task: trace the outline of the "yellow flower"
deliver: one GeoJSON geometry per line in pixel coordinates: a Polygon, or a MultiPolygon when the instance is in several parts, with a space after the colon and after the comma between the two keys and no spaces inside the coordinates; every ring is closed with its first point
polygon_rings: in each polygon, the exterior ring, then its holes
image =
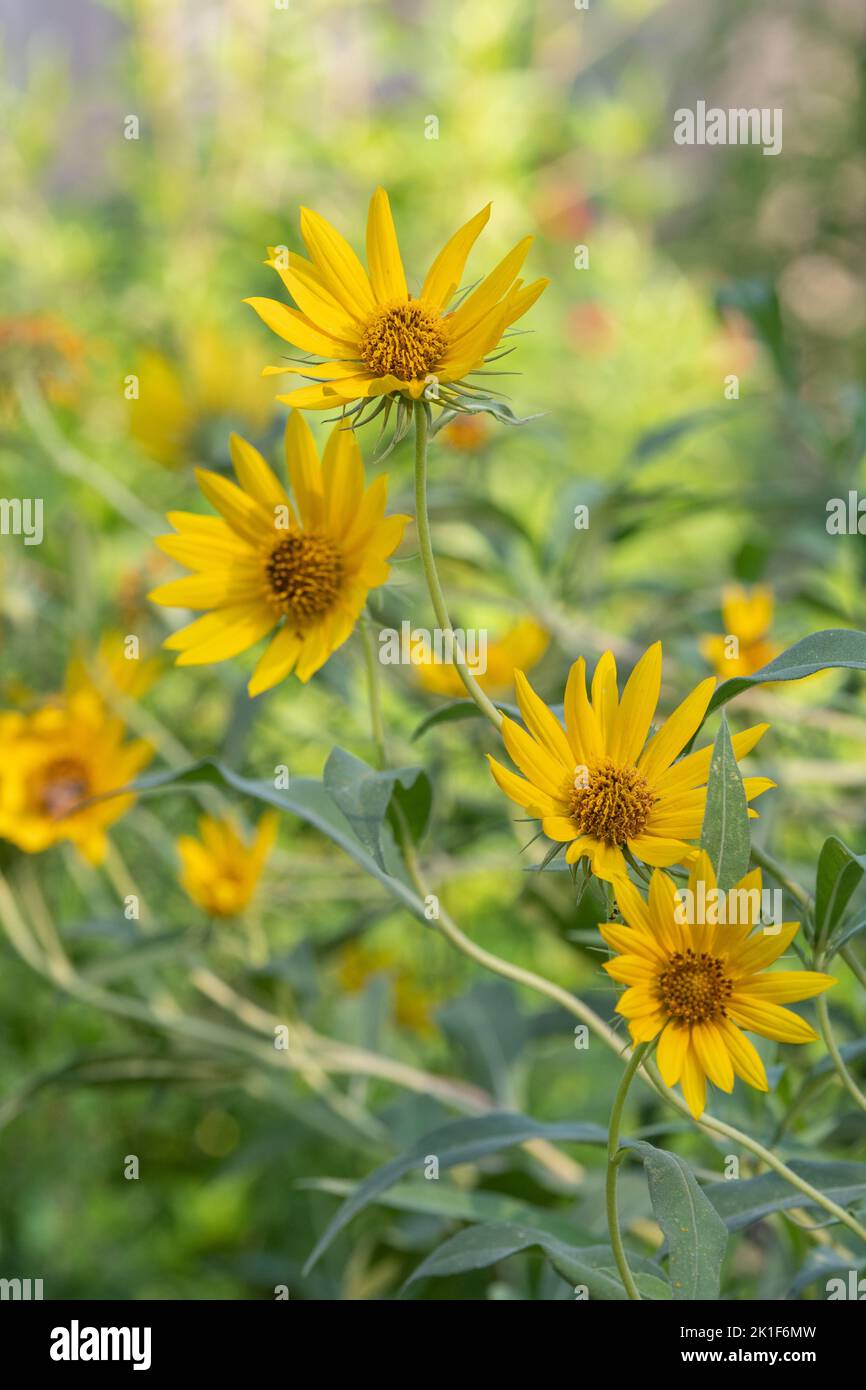
{"type": "MultiPolygon", "coordinates": [[[[541,819],[544,832],[550,839],[568,844],[568,864],[586,856],[596,877],[613,882],[626,875],[625,851],[651,866],[668,866],[690,860],[695,850],[688,842],[699,836],[704,814],[712,749],[711,745],[673,762],[701,724],[716,682],[711,676],[694,689],[647,742],[660,691],[662,656],[660,643],[656,643],[638,661],[619,700],[615,660],[609,650],[600,658],[593,677],[591,702],[587,695],[583,657],[572,665],[565,693],[565,728],[530,686],[522,672],[515,672],[517,700],[526,728],[505,717],[501,728],[507,751],[524,776],[520,778],[490,757],[491,770],[500,788],[532,817],[541,819]]],[[[732,737],[733,748],[738,759],[753,749],[769,725],[760,724],[732,737]]],[[[749,801],[774,785],[768,778],[747,777],[743,780],[749,801]]]]}
{"type": "MultiPolygon", "coordinates": [[[[549,633],[530,617],[516,623],[497,640],[488,644],[486,656],[486,671],[476,677],[482,688],[491,695],[503,695],[513,689],[515,668],[524,671],[535,666],[544,654],[549,643],[549,633]]],[[[424,688],[434,693],[458,697],[466,695],[465,688],[455,667],[450,663],[436,663],[431,659],[415,667],[420,682],[424,688]]]]}
{"type": "Polygon", "coordinates": [[[275,810],[265,812],[258,824],[252,844],[247,845],[229,820],[205,816],[199,819],[200,840],[190,836],[180,836],[177,841],[177,849],[182,863],[181,884],[188,896],[210,916],[230,918],[241,913],[251,900],[276,837],[279,817],[275,810]]]}
{"type": "Polygon", "coordinates": [[[393,953],[383,950],[377,950],[355,942],[344,947],[339,960],[338,975],[341,986],[347,993],[356,993],[363,989],[368,980],[377,974],[388,973],[393,975],[393,1018],[398,1025],[423,1037],[431,1036],[436,1031],[432,1016],[434,1005],[433,997],[418,985],[412,973],[404,967],[400,967],[393,953]]]}
{"type": "Polygon", "coordinates": [[[110,715],[97,689],[81,679],[76,686],[32,713],[7,712],[0,714],[0,835],[30,854],[39,852],[62,840],[69,840],[90,864],[100,864],[107,848],[106,830],[133,805],[133,795],[111,797],[76,810],[80,803],[127,785],[152,757],[152,746],[141,740],[124,743],[125,729],[122,721],[110,715]]]}
{"type": "Polygon", "coordinates": [[[92,669],[96,687],[104,693],[114,692],[132,699],[140,698],[152,688],[159,676],[162,662],[159,657],[140,658],[126,655],[128,638],[118,632],[111,631],[101,635],[94,657],[90,663],[85,657],[76,657],[71,661],[67,674],[67,689],[72,691],[92,683],[90,673],[92,669]]]}
{"type": "Polygon", "coordinates": [[[216,327],[199,325],[182,347],[178,363],[156,349],[143,350],[134,369],[139,381],[139,395],[130,402],[129,430],[148,455],[166,467],[186,461],[190,451],[208,443],[200,437],[208,422],[229,420],[255,431],[265,429],[273,409],[269,389],[262,383],[257,368],[258,356],[249,343],[226,338],[216,327]]]}
{"type": "Polygon", "coordinates": [[[270,688],[294,671],[305,683],[348,637],[364,606],[369,589],[384,584],[390,575],[387,559],[399,544],[408,516],[384,516],[388,479],[381,475],[366,489],[362,459],[352,431],[337,426],[330,434],[321,464],[310,428],[302,416],[293,412],[287,422],[285,441],[287,463],[295,504],[257,450],[237,435],[231,438],[232,459],[240,486],[211,471],[195,470],[201,491],[222,515],[218,518],[183,512],[168,514],[178,533],[158,538],[160,548],[195,573],[161,586],[150,594],[151,601],[168,606],[207,610],[204,615],[166,640],[165,647],[179,652],[178,666],[216,662],[240,654],[278,627],[247,685],[252,697],[270,688]]]}
{"type": "Polygon", "coordinates": [[[533,238],[526,236],[454,310],[448,308],[461,282],[468,254],[490,215],[490,204],[456,232],[433,262],[418,297],[409,292],[387,194],[379,187],[371,199],[367,227],[368,273],[346,240],[317,212],[301,209],[301,233],[311,259],[271,248],[266,263],[276,269],[298,308],[267,298],[247,299],[269,328],[297,348],[319,360],[296,367],[266,367],[265,375],[290,373],[314,382],[278,398],[295,407],[307,409],[333,408],[399,393],[416,400],[434,380],[440,387],[459,382],[479,368],[510,324],[527,312],[549,282],[542,278],[525,287],[518,276],[533,238]]]}
{"type": "Polygon", "coordinates": [[[781,648],[767,640],[773,617],[773,592],[769,586],[756,586],[750,593],[740,585],[731,585],[724,588],[722,602],[722,619],[726,634],[708,634],[701,638],[700,651],[722,679],[750,675],[759,670],[777,655],[781,648]]]}
{"type": "Polygon", "coordinates": [[[798,970],[767,971],[792,942],[800,923],[792,922],[767,930],[760,925],[761,870],[753,870],[726,894],[718,894],[710,858],[701,851],[689,874],[688,895],[678,896],[674,881],[659,869],[653,873],[647,903],[627,879],[616,884],[616,897],[625,923],[600,924],[601,935],[616,954],[604,967],[613,980],[628,986],[617,1004],[617,1012],[627,1019],[634,1043],[648,1042],[659,1036],[658,1065],[666,1085],[680,1084],[691,1113],[698,1118],[706,1106],[706,1078],[725,1092],[731,1092],[735,1074],[758,1090],[769,1090],[762,1059],[741,1029],[786,1043],[807,1043],[818,1037],[809,1024],[782,1005],[810,998],[835,983],[834,977],[818,972],[798,970]],[[712,906],[700,910],[702,898],[712,906]]]}

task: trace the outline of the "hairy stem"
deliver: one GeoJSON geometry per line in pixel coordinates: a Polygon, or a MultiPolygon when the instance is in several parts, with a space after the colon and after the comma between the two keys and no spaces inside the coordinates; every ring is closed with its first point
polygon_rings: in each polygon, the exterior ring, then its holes
{"type": "MultiPolygon", "coordinates": [[[[427,495],[427,450],[428,428],[427,408],[424,402],[416,401],[414,408],[415,434],[415,483],[416,523],[421,557],[427,585],[437,622],[444,633],[453,633],[446,602],[437,572],[430,531],[427,495]]],[[[502,716],[481,688],[466,664],[464,653],[455,636],[455,666],[468,693],[479,709],[497,730],[502,726],[502,716]]]]}

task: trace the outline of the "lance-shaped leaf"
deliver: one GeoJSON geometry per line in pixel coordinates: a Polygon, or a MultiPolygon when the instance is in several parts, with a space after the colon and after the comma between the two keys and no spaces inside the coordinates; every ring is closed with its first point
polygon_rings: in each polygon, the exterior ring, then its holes
{"type": "Polygon", "coordinates": [[[708,854],[715,869],[719,888],[726,891],[735,885],[748,871],[750,855],[750,836],[747,798],[724,715],[713,748],[709,772],[707,798],[701,837],[701,844],[708,854]]]}
{"type": "Polygon", "coordinates": [[[352,827],[361,843],[371,854],[379,867],[384,870],[382,832],[386,817],[396,803],[415,841],[420,840],[429,819],[432,797],[430,781],[423,769],[416,767],[377,771],[343,749],[335,748],[329,757],[323,773],[323,785],[352,827]]]}
{"type": "Polygon", "coordinates": [[[837,836],[830,836],[824,843],[819,856],[816,873],[815,908],[816,942],[822,944],[827,942],[831,933],[841,918],[866,869],[866,856],[856,856],[837,836]]]}
{"type": "Polygon", "coordinates": [[[666,1238],[669,1256],[669,1276],[675,1300],[719,1299],[721,1265],[726,1251],[728,1233],[725,1224],[683,1158],[642,1141],[629,1141],[628,1146],[640,1156],[646,1172],[654,1214],[666,1238]]]}

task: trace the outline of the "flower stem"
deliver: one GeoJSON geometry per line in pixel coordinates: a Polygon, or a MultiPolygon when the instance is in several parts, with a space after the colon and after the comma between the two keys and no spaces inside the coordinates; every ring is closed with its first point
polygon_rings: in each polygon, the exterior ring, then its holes
{"type": "Polygon", "coordinates": [[[632,1080],[640,1065],[647,1050],[648,1044],[641,1044],[634,1048],[616,1094],[610,1116],[608,1135],[608,1151],[606,1185],[606,1199],[607,1219],[613,1253],[620,1276],[630,1299],[640,1301],[641,1296],[629,1266],[621,1234],[617,1206],[617,1179],[621,1155],[619,1148],[620,1123],[625,1100],[632,1080]]]}
{"type": "Polygon", "coordinates": [[[415,434],[415,485],[416,521],[420,552],[427,585],[437,622],[444,633],[451,633],[455,638],[455,667],[469,695],[487,719],[499,730],[502,723],[502,716],[481,688],[466,664],[463,651],[453,632],[445,598],[437,573],[430,531],[427,496],[427,451],[428,425],[427,408],[424,402],[416,400],[414,408],[415,434]]]}
{"type": "MultiPolygon", "coordinates": [[[[822,1036],[836,1071],[842,1083],[854,1101],[862,1111],[866,1112],[866,1097],[860,1089],[847,1067],[839,1049],[832,1029],[826,995],[821,993],[816,1000],[816,1006],[819,1025],[822,1036]]],[[[815,969],[821,971],[825,968],[826,962],[823,954],[815,960],[815,969]]]]}
{"type": "Polygon", "coordinates": [[[790,877],[778,862],[763,850],[753,844],[751,850],[751,857],[756,864],[767,870],[798,904],[811,920],[814,905],[812,898],[795,880],[790,877]]]}

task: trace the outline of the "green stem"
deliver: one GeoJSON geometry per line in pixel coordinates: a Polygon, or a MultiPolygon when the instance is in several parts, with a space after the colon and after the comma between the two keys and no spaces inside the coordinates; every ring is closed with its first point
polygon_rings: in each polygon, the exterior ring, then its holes
{"type": "MultiPolygon", "coordinates": [[[[416,521],[420,552],[427,585],[437,622],[444,633],[453,633],[447,605],[437,572],[430,531],[427,495],[427,449],[428,427],[427,408],[424,402],[416,400],[414,408],[415,430],[415,485],[416,521]]],[[[502,723],[502,716],[481,688],[466,664],[460,644],[455,641],[455,666],[469,695],[488,720],[499,730],[502,723]]]]}
{"type": "Polygon", "coordinates": [[[623,1107],[632,1080],[640,1065],[649,1044],[641,1044],[633,1050],[615,1097],[609,1121],[606,1187],[606,1199],[607,1219],[613,1253],[620,1276],[630,1299],[640,1301],[641,1297],[630,1268],[622,1239],[617,1208],[617,1180],[621,1155],[619,1148],[619,1135],[623,1107]]]}
{"type": "Polygon", "coordinates": [[[849,945],[846,945],[839,950],[839,954],[849,967],[862,986],[866,989],[866,972],[849,945]]]}
{"type": "MultiPolygon", "coordinates": [[[[859,1108],[866,1113],[866,1097],[860,1089],[847,1067],[839,1049],[832,1028],[827,1001],[825,994],[820,994],[816,1000],[817,1015],[822,1036],[837,1073],[843,1085],[859,1108]]],[[[815,960],[815,970],[822,971],[826,966],[825,956],[821,955],[815,960]]]]}
{"type": "Polygon", "coordinates": [[[372,636],[368,617],[365,613],[360,621],[366,668],[371,730],[376,752],[377,767],[380,771],[387,767],[386,743],[381,704],[381,685],[379,677],[379,664],[372,636]]]}
{"type": "Polygon", "coordinates": [[[767,870],[798,904],[811,920],[814,906],[812,898],[795,880],[790,877],[779,863],[764,850],[753,844],[751,850],[751,857],[756,864],[767,870]]]}

